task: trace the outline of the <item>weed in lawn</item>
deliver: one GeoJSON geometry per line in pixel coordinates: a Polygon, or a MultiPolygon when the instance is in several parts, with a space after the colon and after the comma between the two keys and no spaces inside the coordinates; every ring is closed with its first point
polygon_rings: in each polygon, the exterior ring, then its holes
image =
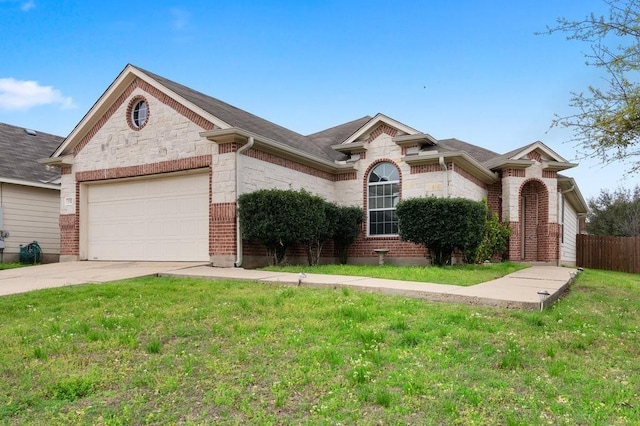
{"type": "Polygon", "coordinates": [[[502,369],[513,370],[522,367],[524,362],[523,358],[522,351],[518,346],[517,343],[512,340],[508,340],[505,345],[502,357],[500,361],[500,366],[502,369]]]}
{"type": "Polygon", "coordinates": [[[415,331],[407,331],[400,336],[399,343],[400,346],[409,347],[415,347],[419,345],[424,339],[424,337],[422,333],[415,331]]]}
{"type": "Polygon", "coordinates": [[[50,394],[53,398],[72,402],[89,395],[93,391],[95,384],[90,378],[82,377],[74,377],[65,379],[55,383],[51,386],[50,394]]]}
{"type": "Polygon", "coordinates": [[[377,404],[383,407],[387,408],[391,406],[392,401],[393,397],[391,393],[388,391],[383,389],[381,390],[376,391],[375,396],[375,400],[377,404]]]}
{"type": "Polygon", "coordinates": [[[389,325],[389,329],[398,332],[402,332],[408,330],[408,326],[406,320],[404,319],[399,319],[394,321],[389,325]]]}
{"type": "Polygon", "coordinates": [[[160,353],[161,349],[161,343],[159,339],[154,337],[147,343],[146,348],[147,353],[152,354],[156,354],[160,353]]]}
{"type": "Polygon", "coordinates": [[[34,350],[33,355],[34,353],[34,358],[41,360],[45,360],[48,358],[48,354],[46,350],[42,347],[38,346],[39,347],[35,347],[34,350]]]}

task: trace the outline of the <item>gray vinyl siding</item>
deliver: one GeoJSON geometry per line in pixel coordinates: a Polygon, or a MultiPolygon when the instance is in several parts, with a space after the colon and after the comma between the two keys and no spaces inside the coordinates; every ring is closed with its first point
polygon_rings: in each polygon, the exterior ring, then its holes
{"type": "Polygon", "coordinates": [[[44,255],[48,256],[58,256],[60,252],[60,234],[59,225],[60,195],[59,190],[46,189],[5,183],[0,183],[0,205],[2,209],[2,215],[3,223],[0,224],[0,228],[9,232],[10,236],[5,239],[5,246],[4,254],[5,260],[14,260],[19,252],[21,244],[27,244],[33,241],[37,241],[41,248],[44,255]]]}
{"type": "MultiPolygon", "coordinates": [[[[566,198],[564,200],[564,216],[563,233],[564,231],[563,240],[561,244],[561,263],[564,265],[575,266],[576,262],[576,236],[578,232],[578,218],[576,212],[566,198]]],[[[562,224],[562,217],[559,218],[562,224]]],[[[561,208],[559,213],[562,214],[561,208]]]]}

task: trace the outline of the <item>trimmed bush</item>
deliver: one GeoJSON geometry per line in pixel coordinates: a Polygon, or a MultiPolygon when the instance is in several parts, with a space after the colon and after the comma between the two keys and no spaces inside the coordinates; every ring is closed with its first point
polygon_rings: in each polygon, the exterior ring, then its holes
{"type": "Polygon", "coordinates": [[[346,253],[349,245],[353,243],[359,234],[363,216],[362,210],[357,207],[343,207],[326,201],[320,197],[304,191],[267,189],[241,195],[238,200],[240,224],[243,238],[259,242],[266,247],[273,265],[280,265],[286,261],[286,250],[291,244],[300,243],[306,246],[309,266],[318,263],[325,243],[333,238],[341,262],[346,263],[346,253]]]}
{"type": "Polygon", "coordinates": [[[333,239],[335,248],[338,254],[339,263],[343,264],[347,264],[347,255],[349,246],[355,242],[361,231],[361,225],[363,221],[363,210],[358,207],[343,207],[332,204],[331,212],[334,216],[331,220],[333,228],[333,239]]]}
{"type": "Polygon", "coordinates": [[[482,202],[477,202],[462,198],[445,198],[428,197],[408,199],[400,202],[397,206],[396,211],[399,221],[399,232],[402,240],[422,245],[429,250],[434,265],[443,265],[450,264],[453,251],[457,249],[463,252],[475,251],[482,242],[485,232],[486,205],[482,202]]]}
{"type": "Polygon", "coordinates": [[[238,198],[240,226],[244,238],[256,241],[262,244],[266,247],[273,264],[278,265],[284,263],[287,249],[291,244],[313,240],[321,233],[326,225],[324,206],[325,201],[321,198],[304,191],[265,189],[242,195],[238,198]]]}

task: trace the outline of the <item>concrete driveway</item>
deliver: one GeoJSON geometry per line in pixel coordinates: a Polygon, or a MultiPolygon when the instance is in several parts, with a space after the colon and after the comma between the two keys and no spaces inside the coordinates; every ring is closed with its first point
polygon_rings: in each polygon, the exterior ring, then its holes
{"type": "Polygon", "coordinates": [[[78,261],[74,262],[55,263],[4,270],[0,270],[0,296],[21,293],[39,289],[81,284],[88,283],[98,283],[159,274],[207,264],[202,262],[195,263],[187,262],[124,262],[78,261]]]}

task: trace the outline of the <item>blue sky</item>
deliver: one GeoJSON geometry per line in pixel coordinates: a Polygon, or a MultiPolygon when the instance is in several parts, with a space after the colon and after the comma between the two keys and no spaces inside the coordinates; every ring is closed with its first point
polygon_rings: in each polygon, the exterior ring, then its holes
{"type": "MultiPolygon", "coordinates": [[[[136,2],[115,0],[107,2],[85,2],[66,0],[0,0],[0,122],[66,136],[129,62],[306,135],[378,111],[440,139],[453,137],[503,153],[540,139],[569,161],[579,157],[565,129],[548,129],[555,114],[569,114],[570,91],[582,91],[602,80],[599,71],[584,65],[587,45],[568,41],[561,35],[546,36],[534,35],[561,16],[577,20],[591,12],[606,14],[606,5],[600,0],[542,2],[538,0],[499,1],[379,1],[317,0],[295,1],[221,1],[211,0],[136,2]]],[[[630,187],[640,182],[640,176],[625,176],[623,163],[604,167],[596,160],[580,160],[580,167],[564,172],[576,179],[585,198],[597,195],[601,188],[630,187]]]]}

